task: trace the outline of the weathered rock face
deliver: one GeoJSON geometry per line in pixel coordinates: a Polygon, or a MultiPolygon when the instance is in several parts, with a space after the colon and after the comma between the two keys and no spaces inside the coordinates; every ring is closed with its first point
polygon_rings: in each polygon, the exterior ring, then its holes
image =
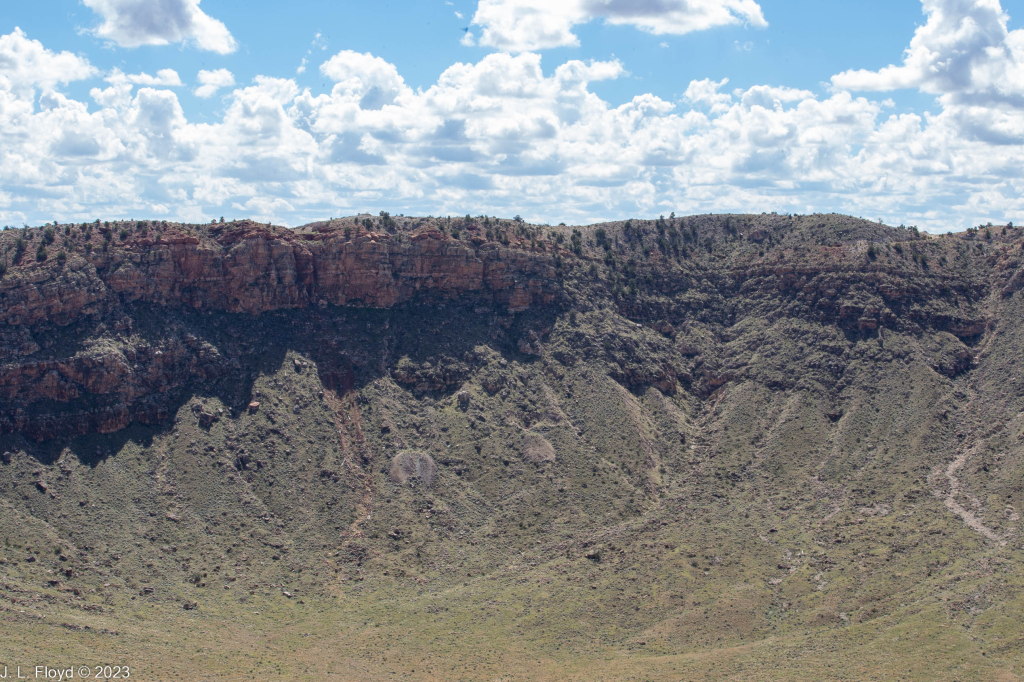
{"type": "Polygon", "coordinates": [[[138,301],[253,314],[284,308],[299,308],[322,303],[386,308],[421,295],[450,298],[471,294],[516,311],[552,301],[556,294],[555,271],[551,256],[503,247],[495,242],[480,244],[452,239],[434,228],[396,237],[388,234],[364,231],[348,237],[340,230],[306,233],[245,223],[211,228],[200,236],[176,233],[154,238],[131,236],[122,243],[111,242],[107,250],[69,258],[63,267],[51,262],[19,268],[0,281],[0,323],[23,325],[47,321],[63,325],[79,316],[105,310],[121,302],[138,301]]]}
{"type": "MultiPolygon", "coordinates": [[[[987,240],[972,234],[935,238],[846,218],[742,217],[702,216],[684,220],[586,228],[593,240],[568,227],[553,231],[507,222],[486,231],[471,223],[442,232],[443,220],[406,219],[403,224],[351,220],[292,230],[244,222],[198,226],[157,226],[146,223],[71,226],[56,234],[35,230],[0,233],[0,255],[7,270],[0,279],[0,432],[20,432],[34,439],[119,430],[134,421],[148,423],[165,419],[175,406],[174,392],[232,375],[240,383],[263,346],[283,342],[278,332],[246,336],[265,316],[305,309],[293,322],[309,327],[321,312],[343,317],[347,308],[387,310],[399,305],[452,302],[465,308],[464,319],[490,319],[489,339],[504,342],[509,353],[568,366],[590,362],[632,391],[651,386],[670,396],[680,390],[707,396],[731,382],[753,377],[777,389],[804,380],[788,371],[767,327],[780,324],[826,350],[806,362],[817,382],[828,385],[845,371],[840,339],[899,332],[920,338],[920,350],[935,370],[951,378],[971,369],[973,345],[991,323],[982,304],[994,294],[1009,297],[1022,286],[1021,231],[1012,227],[987,240]],[[513,320],[550,314],[556,309],[611,310],[549,338],[550,321],[517,326],[513,320]],[[66,255],[37,262],[26,245],[47,238],[66,255]],[[186,314],[213,319],[204,331],[165,328],[186,314]],[[140,307],[152,311],[146,330],[134,328],[133,316],[140,307]],[[244,314],[223,324],[208,313],[244,314]]],[[[338,364],[321,377],[326,388],[350,390],[352,367],[372,366],[414,394],[455,391],[478,369],[482,391],[491,396],[511,388],[506,374],[483,365],[470,348],[418,358],[393,353],[385,340],[360,342],[342,359],[335,340],[351,328],[316,339],[325,359],[338,364]]],[[[434,324],[425,318],[397,322],[407,328],[434,324]]]]}
{"type": "Polygon", "coordinates": [[[166,399],[168,392],[194,381],[206,381],[222,375],[228,365],[216,348],[192,336],[184,338],[168,337],[156,344],[132,343],[94,348],[70,357],[33,360],[0,364],[0,432],[18,431],[35,440],[44,440],[59,436],[82,435],[93,432],[110,433],[120,430],[132,422],[153,423],[167,419],[168,411],[166,399]],[[46,410],[30,409],[41,404],[52,406],[46,410]]]}

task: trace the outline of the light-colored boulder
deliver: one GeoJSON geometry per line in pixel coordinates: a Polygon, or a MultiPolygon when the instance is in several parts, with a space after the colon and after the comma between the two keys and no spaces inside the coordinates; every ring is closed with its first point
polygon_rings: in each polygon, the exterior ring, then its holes
{"type": "Polygon", "coordinates": [[[550,462],[555,461],[556,455],[554,448],[549,441],[540,434],[527,432],[523,437],[523,456],[526,461],[533,463],[550,462]]]}
{"type": "Polygon", "coordinates": [[[389,476],[393,483],[403,485],[414,479],[420,480],[428,487],[432,485],[437,471],[437,466],[430,455],[422,452],[414,451],[404,451],[397,454],[392,460],[389,476]]]}

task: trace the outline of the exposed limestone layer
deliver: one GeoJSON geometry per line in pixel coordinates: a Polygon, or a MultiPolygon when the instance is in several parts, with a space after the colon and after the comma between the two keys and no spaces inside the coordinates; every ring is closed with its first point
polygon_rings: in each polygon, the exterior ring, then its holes
{"type": "Polygon", "coordinates": [[[423,229],[399,241],[387,233],[364,232],[347,238],[341,230],[306,233],[246,223],[211,229],[201,237],[185,233],[170,233],[158,238],[132,236],[121,244],[114,240],[106,251],[95,250],[87,255],[71,256],[64,265],[27,263],[0,281],[0,324],[31,325],[47,321],[63,326],[81,315],[107,311],[121,302],[141,301],[166,305],[187,305],[198,309],[253,313],[321,304],[352,305],[387,308],[422,294],[445,298],[473,294],[516,311],[552,301],[556,292],[554,267],[550,255],[503,247],[495,242],[476,244],[449,238],[437,229],[423,229]]]}

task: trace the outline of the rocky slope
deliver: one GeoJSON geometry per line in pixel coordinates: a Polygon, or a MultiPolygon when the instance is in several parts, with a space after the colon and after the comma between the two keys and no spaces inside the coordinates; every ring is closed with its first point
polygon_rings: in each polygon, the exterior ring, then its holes
{"type": "MultiPolygon", "coordinates": [[[[1024,506],[1024,268],[1024,230],[1001,226],[936,237],[841,216],[702,216],[552,228],[490,218],[418,219],[385,215],[334,220],[291,230],[248,223],[182,225],[147,222],[54,226],[0,234],[0,478],[4,619],[18,625],[14,651],[45,655],[50,627],[63,627],[80,651],[152,650],[146,664],[156,677],[186,673],[176,652],[208,646],[200,631],[245,619],[277,653],[253,669],[266,677],[486,679],[509,672],[531,679],[594,679],[598,659],[605,679],[661,678],[862,679],[883,670],[917,679],[1017,679],[1021,641],[1014,625],[1022,611],[1020,511],[1024,506]],[[180,634],[153,645],[153,627],[180,634]],[[100,629],[128,639],[94,639],[100,629]]],[[[230,661],[254,659],[241,630],[209,657],[211,679],[251,679],[230,661]]]]}

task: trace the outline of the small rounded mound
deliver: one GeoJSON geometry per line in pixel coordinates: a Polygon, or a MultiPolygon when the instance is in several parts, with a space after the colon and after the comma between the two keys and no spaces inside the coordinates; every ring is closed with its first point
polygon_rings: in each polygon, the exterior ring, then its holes
{"type": "Polygon", "coordinates": [[[428,487],[432,485],[437,471],[437,466],[430,455],[422,452],[414,451],[404,451],[397,454],[392,460],[389,476],[392,482],[403,486],[415,478],[421,481],[428,487]]]}
{"type": "Polygon", "coordinates": [[[525,460],[532,463],[553,462],[556,458],[555,450],[549,441],[541,435],[536,433],[525,433],[523,439],[523,455],[525,460]]]}

